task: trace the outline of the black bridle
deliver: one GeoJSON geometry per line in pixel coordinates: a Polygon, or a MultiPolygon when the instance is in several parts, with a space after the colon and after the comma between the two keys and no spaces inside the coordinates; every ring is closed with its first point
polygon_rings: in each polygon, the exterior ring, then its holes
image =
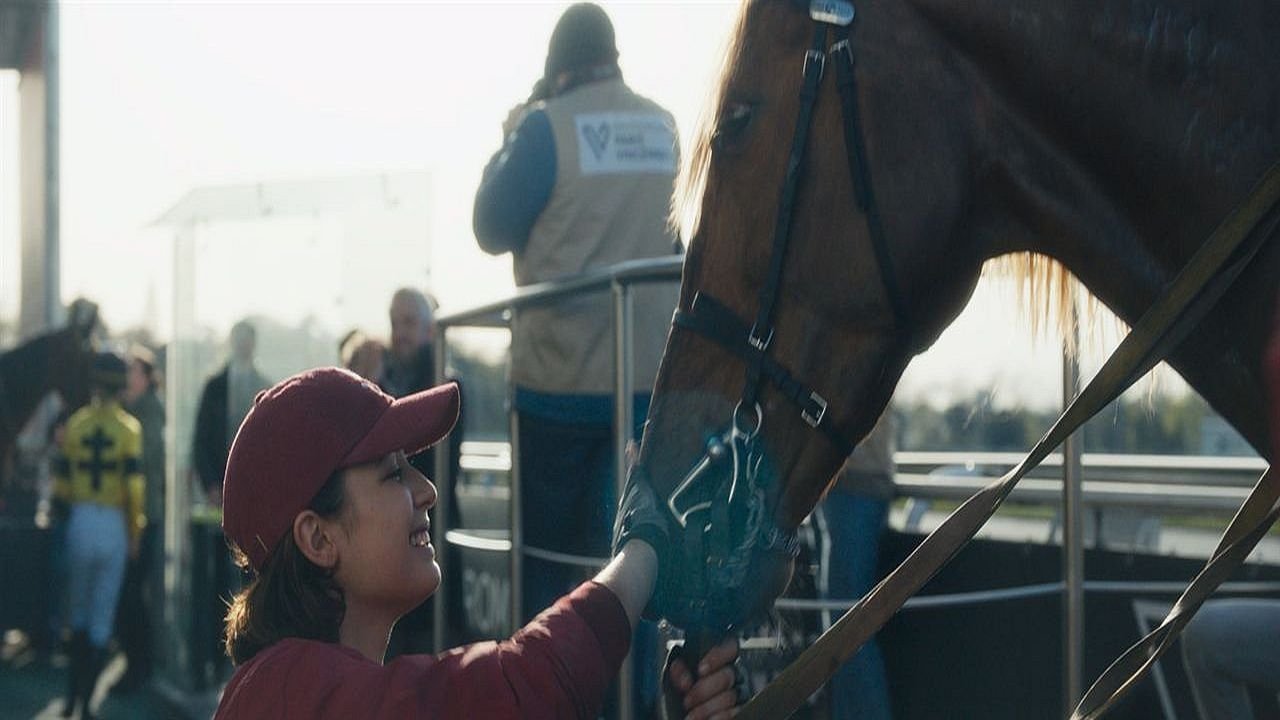
{"type": "Polygon", "coordinates": [[[827,400],[768,354],[773,336],[773,313],[782,276],[798,185],[805,159],[811,123],[829,55],[835,66],[842,108],[845,148],[855,196],[873,244],[880,277],[893,312],[895,342],[899,348],[909,343],[910,311],[896,280],[868,167],[858,102],[851,31],[855,13],[853,4],[845,0],[792,0],[806,7],[815,25],[812,42],[805,55],[798,114],[780,194],[767,277],[759,290],[757,314],[750,327],[724,304],[703,291],[696,293],[689,308],[676,310],[674,325],[710,339],[740,358],[747,366],[743,392],[731,415],[728,430],[711,438],[704,454],[668,497],[667,506],[682,530],[686,554],[705,563],[687,579],[692,584],[678,593],[696,607],[689,612],[702,627],[726,621],[731,625],[746,618],[733,618],[734,599],[725,595],[743,586],[757,552],[795,555],[798,548],[794,531],[783,531],[775,521],[759,470],[764,456],[760,432],[764,419],[759,397],[766,380],[799,409],[802,418],[846,456],[853,451],[853,428],[832,420],[827,400]]]}
{"type": "Polygon", "coordinates": [[[767,354],[773,337],[772,317],[782,276],[799,180],[803,169],[810,126],[829,55],[836,69],[842,110],[846,155],[855,198],[871,238],[880,276],[893,314],[895,334],[905,343],[910,316],[908,306],[898,286],[866,158],[855,76],[855,59],[851,39],[854,5],[844,0],[815,0],[805,3],[815,24],[812,44],[805,54],[798,115],[780,193],[767,275],[759,290],[756,318],[749,328],[734,312],[705,292],[697,292],[689,309],[676,311],[675,326],[698,332],[740,357],[747,366],[746,382],[733,421],[737,423],[757,405],[760,390],[766,378],[785,397],[798,407],[805,422],[823,433],[841,452],[852,452],[852,431],[829,418],[827,400],[767,354]],[[836,41],[826,49],[827,39],[833,34],[836,41]]]}

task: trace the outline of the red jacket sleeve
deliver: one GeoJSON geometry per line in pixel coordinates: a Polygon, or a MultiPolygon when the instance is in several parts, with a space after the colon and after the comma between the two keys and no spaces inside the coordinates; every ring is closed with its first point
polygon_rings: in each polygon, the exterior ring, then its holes
{"type": "Polygon", "coordinates": [[[621,604],[611,591],[595,583],[586,583],[548,609],[509,640],[474,644],[436,656],[418,655],[398,658],[383,667],[342,646],[298,639],[281,641],[238,668],[222,697],[215,720],[270,718],[593,718],[598,715],[608,684],[616,674],[629,645],[630,627],[621,604]]]}

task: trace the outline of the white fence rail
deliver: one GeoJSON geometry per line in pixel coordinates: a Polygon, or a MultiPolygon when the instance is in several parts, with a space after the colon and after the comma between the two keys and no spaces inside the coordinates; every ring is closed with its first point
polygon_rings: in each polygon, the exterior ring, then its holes
{"type": "MultiPolygon", "coordinates": [[[[1085,505],[1095,507],[1129,507],[1158,512],[1235,512],[1267,465],[1258,457],[1231,457],[1084,453],[1083,464],[1085,505]]],[[[901,451],[895,454],[897,495],[928,500],[962,501],[1023,459],[1018,453],[901,451]]],[[[1054,453],[1012,492],[1010,502],[1059,505],[1062,497],[1062,455],[1054,453]]],[[[502,485],[511,466],[510,448],[506,442],[463,442],[461,465],[465,475],[487,475],[490,481],[502,485]]]]}

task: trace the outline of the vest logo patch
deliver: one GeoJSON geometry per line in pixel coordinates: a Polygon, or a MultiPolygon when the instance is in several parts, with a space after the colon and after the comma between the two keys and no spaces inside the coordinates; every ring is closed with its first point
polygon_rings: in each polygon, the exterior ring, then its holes
{"type": "Polygon", "coordinates": [[[578,139],[579,170],[583,176],[610,174],[676,174],[676,139],[673,127],[662,114],[650,112],[608,112],[604,113],[583,113],[573,117],[578,139]]]}
{"type": "Polygon", "coordinates": [[[597,162],[603,160],[604,154],[608,147],[610,136],[610,125],[605,123],[596,126],[588,125],[582,125],[582,134],[597,162]]]}

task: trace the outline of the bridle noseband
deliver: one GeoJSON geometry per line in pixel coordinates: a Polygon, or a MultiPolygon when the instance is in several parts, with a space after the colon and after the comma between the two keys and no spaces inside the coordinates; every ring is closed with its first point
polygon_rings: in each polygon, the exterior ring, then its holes
{"type": "Polygon", "coordinates": [[[823,434],[844,457],[853,451],[853,428],[832,420],[825,397],[799,380],[768,353],[774,335],[773,313],[782,276],[797,191],[815,106],[829,56],[835,65],[842,109],[845,147],[855,198],[873,243],[879,274],[894,316],[895,349],[905,349],[909,341],[910,311],[896,280],[868,167],[858,104],[851,31],[856,9],[846,0],[792,0],[806,6],[815,25],[812,42],[804,57],[798,116],[779,197],[768,273],[759,291],[757,315],[750,327],[724,304],[705,292],[696,293],[689,308],[676,310],[674,327],[693,331],[713,341],[740,358],[746,364],[746,381],[727,430],[711,438],[703,455],[667,499],[667,506],[682,532],[687,555],[706,562],[680,593],[697,608],[690,612],[706,626],[723,620],[735,600],[727,595],[741,589],[756,552],[796,555],[798,545],[794,531],[784,531],[777,525],[760,471],[764,455],[761,434],[764,418],[758,396],[765,381],[798,407],[803,421],[823,434]],[[827,48],[828,35],[834,35],[836,41],[827,48]]]}

